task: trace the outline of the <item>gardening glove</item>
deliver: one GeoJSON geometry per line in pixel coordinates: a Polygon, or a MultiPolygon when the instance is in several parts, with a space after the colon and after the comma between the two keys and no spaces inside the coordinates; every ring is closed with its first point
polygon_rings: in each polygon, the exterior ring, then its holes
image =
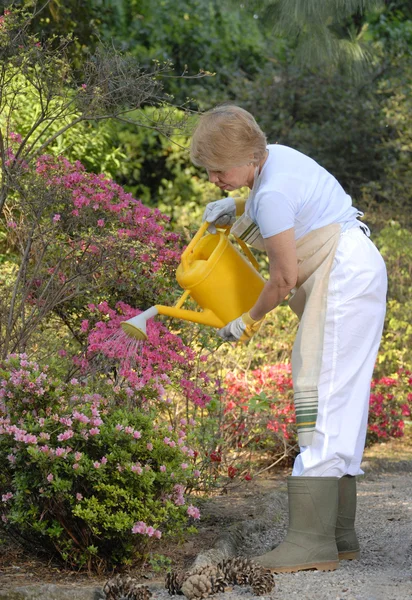
{"type": "Polygon", "coordinates": [[[210,223],[208,231],[213,234],[217,233],[215,225],[221,226],[230,225],[234,222],[236,215],[236,205],[234,197],[227,197],[210,203],[208,203],[202,217],[202,222],[206,221],[210,223]]]}
{"type": "Polygon", "coordinates": [[[245,342],[249,341],[252,337],[260,328],[265,318],[257,321],[251,318],[249,311],[236,319],[230,322],[225,326],[217,331],[218,335],[225,341],[236,341],[245,342]]]}

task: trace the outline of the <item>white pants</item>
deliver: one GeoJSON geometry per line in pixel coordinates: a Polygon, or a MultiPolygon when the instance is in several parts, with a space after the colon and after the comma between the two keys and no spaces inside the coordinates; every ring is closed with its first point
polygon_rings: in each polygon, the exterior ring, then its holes
{"type": "Polygon", "coordinates": [[[301,448],[293,466],[292,476],[333,476],[356,475],[364,473],[360,468],[366,437],[371,379],[382,333],[386,306],[387,279],[385,264],[378,250],[360,228],[356,227],[341,233],[329,281],[322,363],[318,389],[319,396],[318,415],[311,445],[301,448]]]}

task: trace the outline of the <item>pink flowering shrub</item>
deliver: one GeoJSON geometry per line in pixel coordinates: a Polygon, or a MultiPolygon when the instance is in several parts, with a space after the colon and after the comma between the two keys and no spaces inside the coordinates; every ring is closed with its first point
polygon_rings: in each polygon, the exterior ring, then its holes
{"type": "MultiPolygon", "coordinates": [[[[180,260],[181,248],[179,235],[165,229],[169,219],[157,209],[148,208],[112,180],[104,176],[86,172],[82,164],[77,162],[73,164],[63,158],[44,155],[37,160],[36,173],[46,186],[56,190],[55,201],[51,207],[49,217],[55,228],[54,232],[60,243],[68,244],[85,264],[98,261],[98,267],[87,277],[95,293],[94,301],[98,301],[99,291],[102,299],[112,303],[121,300],[139,308],[145,308],[149,305],[160,302],[166,293],[170,293],[170,286],[174,279],[173,274],[180,260]]],[[[65,263],[57,276],[64,279],[70,276],[65,263]]],[[[47,268],[54,269],[52,262],[47,268]]],[[[52,261],[56,258],[50,253],[52,261]]]]}
{"type": "Polygon", "coordinates": [[[399,369],[395,376],[391,377],[382,377],[379,379],[374,379],[371,386],[370,405],[367,443],[370,444],[379,441],[384,441],[394,437],[402,437],[404,434],[404,420],[411,420],[412,412],[412,375],[411,371],[404,369],[399,369]]]}
{"type": "Polygon", "coordinates": [[[109,384],[101,385],[100,393],[90,392],[75,379],[66,384],[56,382],[46,366],[42,368],[24,354],[10,356],[0,364],[0,516],[4,527],[21,535],[74,567],[86,567],[90,570],[102,569],[143,555],[149,542],[182,531],[190,518],[199,518],[199,511],[191,504],[186,504],[185,489],[193,484],[198,473],[193,470],[194,451],[186,444],[190,425],[184,422],[176,434],[164,425],[156,424],[156,413],[136,406],[124,389],[109,384]]]}
{"type": "Polygon", "coordinates": [[[134,340],[130,340],[121,332],[120,323],[136,315],[139,311],[122,302],[118,302],[115,309],[111,309],[105,301],[97,305],[89,305],[90,315],[88,342],[86,354],[82,359],[77,360],[83,372],[88,373],[96,362],[99,364],[100,373],[105,372],[110,379],[116,373],[112,381],[117,385],[124,387],[127,395],[131,397],[138,393],[141,400],[157,408],[159,414],[170,409],[170,405],[176,405],[177,398],[194,406],[203,407],[212,399],[207,392],[208,377],[204,372],[197,373],[197,383],[193,378],[197,356],[194,350],[185,344],[180,337],[170,332],[161,321],[150,319],[147,324],[148,341],[138,343],[134,340]]]}
{"type": "MultiPolygon", "coordinates": [[[[254,460],[255,466],[263,460],[285,464],[291,463],[298,450],[293,400],[293,389],[290,364],[278,364],[265,366],[249,372],[233,371],[227,374],[223,385],[219,429],[215,437],[218,441],[214,449],[207,453],[211,469],[215,474],[226,475],[230,480],[235,477],[250,478],[249,467],[254,460]]],[[[367,444],[402,436],[404,432],[404,420],[411,419],[412,403],[412,375],[410,371],[402,369],[393,377],[383,377],[372,381],[371,387],[369,421],[367,436],[367,444]]]]}
{"type": "Polygon", "coordinates": [[[225,395],[223,427],[224,434],[231,447],[255,452],[264,451],[272,456],[283,455],[285,460],[295,455],[296,430],[293,406],[293,394],[290,364],[279,364],[277,365],[266,365],[247,374],[232,372],[227,375],[225,381],[225,395]]]}

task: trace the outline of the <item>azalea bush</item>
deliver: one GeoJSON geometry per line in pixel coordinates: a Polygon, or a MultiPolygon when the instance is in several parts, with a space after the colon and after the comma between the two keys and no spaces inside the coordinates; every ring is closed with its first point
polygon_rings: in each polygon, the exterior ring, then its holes
{"type": "MultiPolygon", "coordinates": [[[[228,373],[221,385],[219,403],[214,398],[207,407],[208,417],[202,427],[209,435],[202,439],[210,444],[203,462],[203,475],[209,475],[209,482],[219,476],[231,479],[235,477],[250,479],[253,473],[273,465],[290,466],[298,452],[297,433],[293,401],[293,389],[290,364],[274,364],[251,370],[236,370],[228,373]]],[[[369,421],[367,433],[367,445],[403,436],[405,421],[411,419],[412,403],[412,375],[409,370],[401,369],[393,376],[372,379],[369,407],[369,421]]]]}
{"type": "Polygon", "coordinates": [[[24,355],[12,355],[0,364],[0,499],[0,511],[4,527],[25,541],[56,555],[72,567],[87,567],[91,570],[101,569],[144,556],[149,542],[184,530],[190,518],[200,518],[199,510],[185,500],[184,491],[200,473],[193,467],[194,451],[187,446],[188,431],[194,424],[182,419],[178,433],[165,423],[159,424],[155,411],[151,410],[143,396],[130,395],[130,390],[111,385],[100,386],[106,395],[90,391],[75,379],[65,385],[54,379],[47,366],[41,367],[24,355]]]}
{"type": "Polygon", "coordinates": [[[198,464],[202,474],[202,481],[208,486],[230,479],[237,477],[248,480],[262,465],[289,464],[297,452],[295,418],[293,408],[293,395],[290,365],[278,364],[251,370],[232,370],[221,380],[215,380],[216,393],[203,411],[202,419],[198,418],[197,436],[200,450],[198,464]]]}
{"type": "Polygon", "coordinates": [[[384,441],[394,437],[402,437],[404,434],[405,421],[411,419],[412,413],[412,372],[402,367],[393,377],[383,377],[372,381],[370,401],[370,408],[367,441],[369,444],[380,441],[384,441]]]}

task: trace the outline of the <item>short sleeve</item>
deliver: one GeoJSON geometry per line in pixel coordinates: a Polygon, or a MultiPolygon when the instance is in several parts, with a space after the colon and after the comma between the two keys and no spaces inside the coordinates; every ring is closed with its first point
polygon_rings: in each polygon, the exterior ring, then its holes
{"type": "Polygon", "coordinates": [[[252,217],[258,226],[261,234],[263,238],[267,238],[292,228],[295,226],[296,210],[293,200],[281,192],[275,191],[265,191],[264,193],[256,195],[253,208],[253,213],[252,217]]]}

